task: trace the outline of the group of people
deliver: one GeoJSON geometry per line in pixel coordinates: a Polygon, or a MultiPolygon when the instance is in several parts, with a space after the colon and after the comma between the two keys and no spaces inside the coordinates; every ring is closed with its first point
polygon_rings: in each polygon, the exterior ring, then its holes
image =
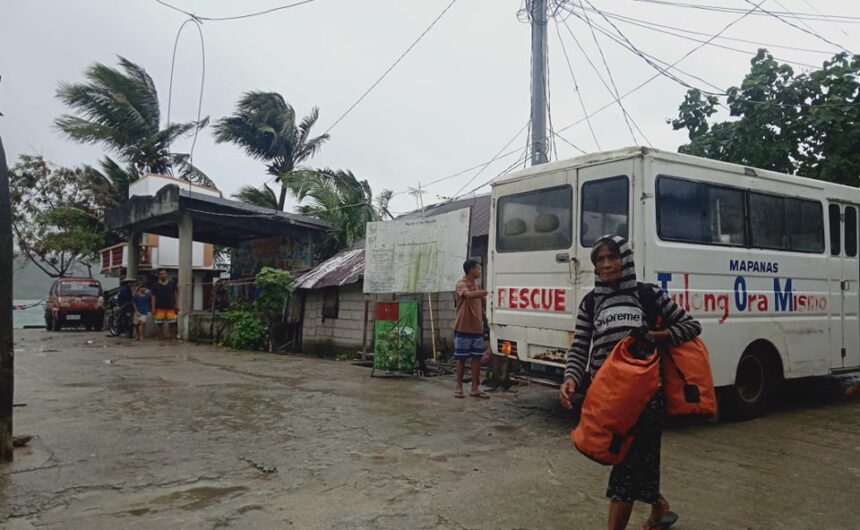
{"type": "Polygon", "coordinates": [[[147,324],[152,314],[156,325],[156,337],[162,345],[165,341],[164,327],[168,328],[168,337],[171,343],[175,344],[177,340],[177,317],[180,310],[179,306],[178,289],[176,282],[170,278],[167,271],[163,269],[158,272],[157,281],[149,287],[143,282],[136,283],[136,279],[128,278],[122,281],[117,296],[117,300],[122,313],[131,318],[135,333],[135,340],[140,341],[145,340],[147,324]]]}
{"type": "MultiPolygon", "coordinates": [[[[576,319],[571,326],[575,331],[574,340],[568,352],[566,369],[559,395],[561,406],[572,410],[574,394],[587,392],[588,385],[616,345],[633,331],[646,324],[645,306],[658,308],[662,323],[660,330],[650,330],[647,337],[653,341],[676,345],[693,339],[701,333],[701,325],[655,285],[637,283],[632,251],[626,240],[619,236],[610,235],[598,238],[591,251],[591,261],[595,268],[595,287],[591,294],[580,303],[576,319]],[[649,300],[641,300],[642,293],[648,294],[649,300]]],[[[643,530],[668,528],[678,520],[678,515],[670,510],[670,503],[662,493],[660,485],[660,467],[663,403],[662,388],[653,397],[642,413],[635,428],[636,437],[624,461],[612,467],[606,494],[609,500],[608,529],[623,530],[627,528],[635,500],[651,505],[650,515],[642,526],[643,530]]],[[[464,398],[463,381],[466,361],[471,359],[471,389],[469,395],[476,398],[488,398],[480,389],[480,358],[484,351],[483,315],[488,292],[480,287],[477,282],[481,275],[481,264],[474,260],[464,262],[464,276],[456,285],[456,315],[454,337],[454,356],[457,361],[455,397],[464,398]]]]}

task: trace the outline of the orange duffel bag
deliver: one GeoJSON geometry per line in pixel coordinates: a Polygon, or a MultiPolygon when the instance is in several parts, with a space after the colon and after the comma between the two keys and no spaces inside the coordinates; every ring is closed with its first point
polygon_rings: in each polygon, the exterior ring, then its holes
{"type": "Polygon", "coordinates": [[[703,341],[699,337],[676,346],[670,346],[663,351],[661,357],[665,398],[665,410],[670,416],[693,415],[714,416],[717,412],[717,403],[708,351],[703,341]]]}
{"type": "Polygon", "coordinates": [[[652,343],[643,339],[631,336],[620,341],[611,352],[595,377],[585,396],[579,422],[571,435],[571,439],[578,450],[587,457],[600,463],[608,465],[618,464],[624,460],[633,441],[633,429],[645,407],[659,389],[660,383],[660,357],[652,343]]]}

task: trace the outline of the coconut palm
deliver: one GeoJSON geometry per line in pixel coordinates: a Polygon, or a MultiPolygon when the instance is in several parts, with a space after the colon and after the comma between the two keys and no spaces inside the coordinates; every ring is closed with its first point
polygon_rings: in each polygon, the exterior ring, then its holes
{"type": "Polygon", "coordinates": [[[257,188],[253,186],[242,186],[238,192],[232,195],[232,197],[244,203],[274,209],[278,209],[278,198],[273,189],[264,183],[263,188],[257,188]]]}
{"type": "Polygon", "coordinates": [[[215,126],[215,138],[217,142],[230,142],[239,146],[250,156],[267,164],[267,173],[280,181],[281,187],[276,208],[283,211],[288,190],[301,190],[301,184],[312,170],[302,167],[303,163],[309,160],[329,137],[327,134],[311,138],[311,130],[319,118],[319,110],[315,108],[297,125],[295,111],[279,93],[252,91],[241,96],[233,115],[218,120],[215,126]]]}
{"type": "Polygon", "coordinates": [[[161,174],[176,173],[178,177],[203,184],[213,186],[212,180],[191,165],[187,154],[170,152],[170,145],[178,138],[206,125],[208,118],[199,122],[169,123],[161,129],[161,116],[158,95],[153,80],[143,68],[123,57],[118,57],[120,68],[113,68],[97,62],[84,72],[85,83],[60,83],[56,93],[57,98],[73,110],[75,114],[66,114],[55,120],[56,127],[71,140],[81,143],[100,143],[130,166],[135,175],[139,176],[149,172],[161,174]]]}
{"type": "Polygon", "coordinates": [[[301,186],[301,191],[296,194],[301,203],[296,212],[301,214],[327,221],[331,225],[319,245],[318,257],[324,259],[340,251],[351,247],[365,236],[366,223],[379,220],[380,216],[374,207],[371,187],[366,180],[359,181],[350,171],[324,169],[311,174],[305,174],[301,181],[292,184],[301,186]]]}

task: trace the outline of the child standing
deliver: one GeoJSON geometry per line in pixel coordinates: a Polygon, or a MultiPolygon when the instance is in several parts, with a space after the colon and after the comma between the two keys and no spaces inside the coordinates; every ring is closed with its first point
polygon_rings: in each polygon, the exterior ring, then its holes
{"type": "Polygon", "coordinates": [[[152,298],[152,294],[143,283],[138,285],[133,297],[133,303],[135,312],[134,319],[134,323],[136,330],[136,340],[141,341],[145,335],[146,325],[149,314],[151,310],[152,298]]]}

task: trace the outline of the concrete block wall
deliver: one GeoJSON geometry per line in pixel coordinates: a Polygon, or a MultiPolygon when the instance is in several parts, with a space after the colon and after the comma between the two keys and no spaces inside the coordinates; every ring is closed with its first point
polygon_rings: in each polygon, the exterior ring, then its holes
{"type": "MultiPolygon", "coordinates": [[[[427,300],[427,295],[402,295],[380,294],[365,295],[362,291],[362,283],[339,287],[339,302],[338,319],[322,318],[323,290],[304,291],[305,301],[302,335],[302,350],[308,353],[335,354],[342,353],[354,353],[361,350],[364,330],[364,316],[365,300],[369,301],[367,332],[368,349],[373,350],[374,305],[375,301],[418,300],[421,310],[422,341],[421,348],[427,355],[432,355],[432,340],[430,318],[430,305],[427,300]]],[[[453,350],[453,329],[455,312],[453,292],[431,293],[437,352],[448,356],[453,350]]]]}

